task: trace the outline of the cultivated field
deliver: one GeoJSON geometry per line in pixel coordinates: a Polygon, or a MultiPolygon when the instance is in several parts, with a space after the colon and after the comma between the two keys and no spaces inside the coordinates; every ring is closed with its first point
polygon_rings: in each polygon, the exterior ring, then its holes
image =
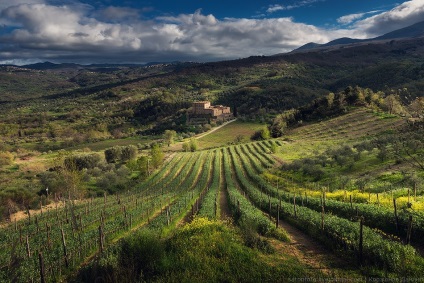
{"type": "MultiPolygon", "coordinates": [[[[424,270],[424,260],[421,254],[423,245],[424,227],[423,188],[407,188],[402,183],[390,182],[396,178],[396,168],[389,169],[389,161],[377,161],[375,149],[365,151],[349,170],[342,166],[324,168],[325,178],[318,181],[280,166],[307,156],[313,157],[329,148],[346,144],[351,145],[396,129],[402,125],[403,119],[385,117],[362,110],[357,110],[344,116],[319,123],[303,126],[290,131],[284,138],[227,145],[239,135],[246,136],[258,129],[258,125],[235,122],[199,140],[200,148],[215,148],[193,152],[173,152],[161,168],[152,173],[146,180],[127,192],[79,201],[66,199],[45,201],[58,203],[57,207],[40,203],[43,209],[25,219],[7,224],[0,231],[0,281],[29,282],[44,279],[48,282],[60,281],[64,278],[75,278],[77,271],[83,266],[103,262],[106,273],[120,264],[114,259],[117,245],[138,231],[148,230],[169,242],[173,248],[163,252],[168,256],[177,250],[191,259],[214,260],[216,269],[206,271],[187,265],[188,272],[200,281],[225,270],[224,245],[214,237],[201,236],[212,242],[206,243],[197,237],[206,231],[226,234],[227,228],[235,232],[233,245],[243,244],[239,254],[244,254],[247,245],[254,253],[245,256],[270,274],[251,270],[251,277],[245,272],[232,274],[231,280],[238,281],[266,279],[265,281],[310,276],[335,278],[396,277],[418,278],[424,270]],[[193,247],[172,246],[183,241],[181,233],[197,244],[198,255],[190,254],[193,247]],[[364,190],[359,190],[357,181],[366,170],[371,178],[364,190]],[[349,182],[330,182],[348,176],[349,182]],[[383,180],[392,186],[383,186],[383,180]],[[206,255],[201,253],[207,247],[206,255]]],[[[189,278],[187,273],[171,272],[146,279],[170,281],[170,278],[189,278]]],[[[397,167],[408,169],[406,164],[397,167]]],[[[189,259],[181,256],[181,262],[189,259]]],[[[239,259],[226,259],[231,262],[239,259]]]]}

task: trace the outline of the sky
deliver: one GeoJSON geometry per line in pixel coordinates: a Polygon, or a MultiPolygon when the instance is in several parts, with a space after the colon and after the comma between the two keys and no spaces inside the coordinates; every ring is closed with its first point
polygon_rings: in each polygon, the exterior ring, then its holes
{"type": "Polygon", "coordinates": [[[270,55],[288,52],[309,42],[324,43],[340,37],[363,38],[371,38],[424,20],[424,0],[399,1],[389,0],[250,0],[237,1],[233,0],[60,0],[0,0],[0,63],[18,65],[48,61],[56,63],[70,62],[83,64],[100,63],[135,63],[185,61],[205,62],[234,59],[260,55],[270,55]]]}

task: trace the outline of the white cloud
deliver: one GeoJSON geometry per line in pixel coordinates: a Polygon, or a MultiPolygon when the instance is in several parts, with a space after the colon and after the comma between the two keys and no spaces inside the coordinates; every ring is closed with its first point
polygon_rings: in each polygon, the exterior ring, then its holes
{"type": "Polygon", "coordinates": [[[355,21],[356,20],[363,18],[363,15],[364,17],[365,13],[355,13],[357,14],[352,14],[343,16],[337,19],[337,22],[343,24],[349,24],[355,21]]]}
{"type": "Polygon", "coordinates": [[[279,4],[270,5],[266,11],[268,13],[272,13],[284,10],[289,10],[306,6],[310,5],[317,2],[323,2],[327,0],[301,0],[303,1],[298,1],[293,4],[284,6],[279,4]]]}
{"type": "MultiPolygon", "coordinates": [[[[191,60],[206,61],[237,58],[260,54],[269,55],[290,51],[308,42],[324,43],[340,37],[364,38],[383,33],[401,23],[405,25],[424,18],[424,0],[414,0],[402,4],[390,11],[364,19],[365,15],[371,12],[347,16],[354,20],[363,19],[344,29],[327,29],[296,22],[291,18],[253,19],[228,18],[219,20],[213,15],[203,15],[200,9],[191,14],[183,14],[171,17],[160,17],[150,20],[142,20],[138,10],[116,7],[110,7],[95,13],[91,6],[77,4],[56,6],[43,3],[22,4],[10,6],[0,11],[0,18],[16,27],[13,31],[6,34],[0,34],[0,61],[17,60],[25,61],[34,58],[45,60],[91,62],[138,62],[180,60],[191,60]],[[127,21],[118,21],[124,17],[128,17],[127,21]]],[[[297,5],[305,5],[317,2],[315,0],[297,2],[297,5]]],[[[345,18],[346,24],[350,18],[345,18]]]]}
{"type": "Polygon", "coordinates": [[[268,13],[273,13],[279,11],[288,9],[285,6],[276,4],[274,5],[269,6],[269,8],[265,11],[268,13]]]}
{"type": "MultiPolygon", "coordinates": [[[[23,5],[6,8],[1,15],[12,21],[20,23],[21,27],[6,36],[0,37],[0,43],[9,48],[0,54],[0,59],[7,60],[12,56],[20,56],[24,59],[43,52],[52,58],[68,58],[79,55],[83,57],[94,58],[101,55],[119,60],[131,56],[133,61],[136,55],[139,61],[175,59],[196,60],[208,60],[236,58],[259,54],[269,55],[289,51],[310,41],[322,43],[344,35],[346,31],[329,31],[309,25],[294,22],[292,18],[264,19],[230,19],[218,20],[212,15],[203,15],[200,9],[192,14],[184,14],[174,17],[161,17],[151,21],[143,21],[139,19],[130,23],[113,23],[101,21],[91,17],[87,9],[75,9],[71,6],[54,6],[43,4],[23,5]]],[[[127,10],[111,9],[114,15],[126,14],[127,10]]]]}
{"type": "Polygon", "coordinates": [[[354,28],[358,30],[362,30],[370,37],[378,36],[391,31],[405,27],[424,20],[424,0],[413,0],[402,3],[391,10],[359,21],[354,24],[354,28]]]}
{"type": "MultiPolygon", "coordinates": [[[[1,12],[6,9],[6,8],[19,6],[25,4],[45,4],[45,0],[13,0],[15,1],[7,0],[0,0],[0,14],[1,16],[1,12]]],[[[7,18],[0,16],[0,26],[4,25],[5,26],[13,25],[16,24],[7,19],[7,18]]]]}
{"type": "Polygon", "coordinates": [[[161,20],[167,22],[171,22],[184,25],[212,25],[217,23],[217,19],[212,15],[211,14],[206,16],[201,14],[201,9],[197,9],[194,14],[182,14],[177,17],[159,17],[156,19],[161,20]]]}
{"type": "Polygon", "coordinates": [[[381,10],[373,10],[375,11],[371,11],[362,13],[356,13],[343,16],[338,18],[337,21],[339,23],[345,25],[350,24],[353,22],[362,18],[366,15],[371,14],[375,14],[381,12],[381,10]]]}

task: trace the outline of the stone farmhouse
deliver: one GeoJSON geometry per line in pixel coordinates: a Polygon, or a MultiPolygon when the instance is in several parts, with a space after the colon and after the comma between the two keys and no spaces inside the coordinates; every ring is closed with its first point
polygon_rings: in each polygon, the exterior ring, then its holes
{"type": "Polygon", "coordinates": [[[193,103],[191,108],[188,112],[187,122],[190,124],[203,124],[210,123],[213,121],[218,122],[216,121],[224,122],[229,120],[233,118],[233,115],[231,111],[230,107],[219,105],[214,106],[208,101],[199,101],[193,103]]]}

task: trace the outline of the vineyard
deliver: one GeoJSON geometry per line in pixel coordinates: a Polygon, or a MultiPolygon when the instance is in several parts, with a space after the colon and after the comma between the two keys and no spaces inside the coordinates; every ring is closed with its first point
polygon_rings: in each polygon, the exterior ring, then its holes
{"type": "Polygon", "coordinates": [[[177,153],[158,171],[136,188],[126,193],[83,201],[73,200],[60,200],[61,208],[45,209],[35,215],[29,215],[27,219],[11,223],[0,231],[0,249],[1,281],[28,282],[37,281],[40,276],[47,282],[57,281],[70,275],[83,264],[97,256],[119,239],[137,229],[152,229],[168,233],[180,225],[190,221],[195,217],[220,219],[219,192],[223,187],[235,223],[253,223],[258,234],[287,241],[287,235],[278,225],[279,221],[289,222],[336,251],[357,259],[359,265],[370,265],[396,274],[413,275],[424,269],[424,262],[413,246],[420,242],[424,234],[424,218],[422,213],[401,210],[397,212],[387,207],[371,203],[361,203],[346,195],[343,200],[336,200],[326,197],[325,193],[319,196],[306,193],[294,193],[287,190],[283,178],[265,178],[267,170],[276,164],[270,152],[273,143],[279,147],[284,146],[280,140],[250,143],[191,153],[177,153]]]}

